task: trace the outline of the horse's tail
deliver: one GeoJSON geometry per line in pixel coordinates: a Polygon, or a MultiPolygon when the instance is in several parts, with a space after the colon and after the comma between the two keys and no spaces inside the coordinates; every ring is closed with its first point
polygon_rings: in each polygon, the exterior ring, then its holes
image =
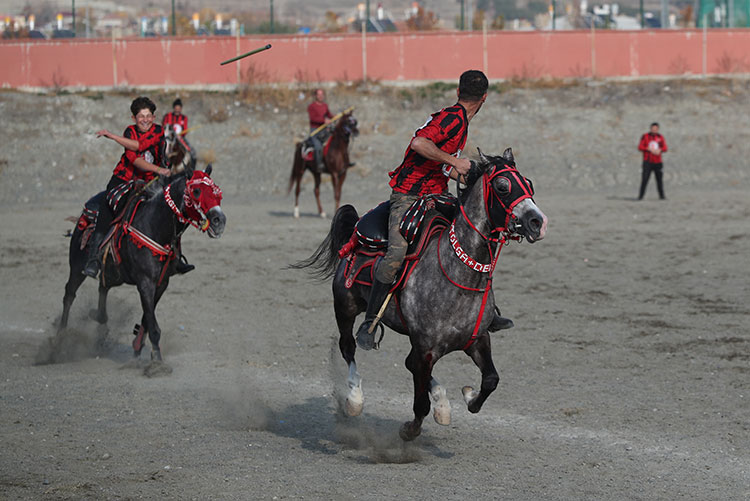
{"type": "Polygon", "coordinates": [[[339,261],[338,251],[349,241],[359,218],[357,211],[352,205],[347,204],[337,210],[332,220],[330,232],[312,255],[306,259],[291,265],[290,268],[298,269],[311,268],[310,273],[321,280],[330,279],[334,274],[339,261]]]}
{"type": "Polygon", "coordinates": [[[302,169],[303,161],[301,152],[302,146],[302,142],[295,144],[295,151],[292,169],[290,174],[287,191],[287,196],[291,191],[293,186],[298,176],[297,172],[302,169]]]}

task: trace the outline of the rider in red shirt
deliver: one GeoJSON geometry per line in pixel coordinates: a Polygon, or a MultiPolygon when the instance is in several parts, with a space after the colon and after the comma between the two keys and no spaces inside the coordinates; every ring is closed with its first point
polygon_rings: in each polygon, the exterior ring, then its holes
{"type": "MultiPolygon", "coordinates": [[[[325,91],[319,88],[315,90],[315,99],[308,107],[309,124],[311,133],[323,125],[331,122],[332,116],[325,100],[325,91]]],[[[318,171],[322,172],[326,169],[323,160],[322,147],[326,132],[322,131],[309,138],[314,149],[315,160],[318,171]]]]}
{"type": "Polygon", "coordinates": [[[164,115],[162,122],[162,126],[164,129],[167,125],[171,125],[178,135],[188,130],[188,117],[182,113],[183,102],[178,97],[173,103],[173,111],[164,115]]]}
{"type": "MultiPolygon", "coordinates": [[[[157,175],[169,176],[171,170],[158,166],[161,162],[160,151],[160,142],[163,137],[161,126],[153,123],[156,106],[148,97],[138,97],[131,104],[130,108],[135,124],[128,127],[122,136],[118,136],[105,129],[97,132],[97,137],[106,137],[113,140],[125,148],[124,152],[115,168],[106,189],[108,194],[114,190],[124,189],[123,185],[134,179],[151,180],[157,175]]],[[[89,242],[89,258],[83,272],[92,278],[96,278],[100,265],[99,247],[112,222],[114,215],[105,199],[100,205],[94,231],[89,242]]]]}
{"type": "Polygon", "coordinates": [[[642,200],[645,193],[646,187],[652,170],[655,178],[660,199],[665,200],[663,184],[663,171],[662,154],[668,151],[666,142],[664,138],[659,132],[659,124],[655,122],[650,125],[650,131],[642,136],[638,147],[639,151],[643,152],[642,177],[638,200],[642,200]]]}
{"type": "MultiPolygon", "coordinates": [[[[461,75],[457,91],[458,102],[433,114],[413,135],[400,166],[390,173],[392,193],[390,199],[390,209],[387,253],[375,270],[364,322],[360,326],[356,335],[359,347],[368,351],[374,347],[375,328],[370,329],[404,260],[408,245],[400,231],[399,226],[404,215],[414,202],[424,195],[446,192],[449,178],[456,179],[459,175],[467,175],[472,164],[467,158],[459,158],[467,139],[469,122],[479,111],[487,97],[488,80],[480,70],[468,70],[461,75]]],[[[490,330],[513,327],[512,321],[496,315],[490,330]]]]}

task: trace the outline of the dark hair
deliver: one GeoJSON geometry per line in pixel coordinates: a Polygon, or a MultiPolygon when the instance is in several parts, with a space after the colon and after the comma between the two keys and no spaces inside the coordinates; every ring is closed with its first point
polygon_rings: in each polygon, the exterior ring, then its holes
{"type": "Polygon", "coordinates": [[[149,109],[152,114],[156,111],[156,106],[148,97],[140,96],[134,100],[131,104],[130,109],[133,116],[137,116],[138,112],[144,109],[149,109]]]}
{"type": "Polygon", "coordinates": [[[183,106],[183,104],[180,98],[176,98],[172,104],[173,109],[176,106],[183,106]]]}
{"type": "Polygon", "coordinates": [[[467,70],[460,76],[458,93],[459,100],[468,101],[479,101],[483,95],[487,93],[488,87],[488,80],[484,73],[478,70],[467,70]]]}
{"type": "Polygon", "coordinates": [[[657,126],[655,127],[659,127],[659,123],[658,122],[655,122],[651,123],[650,127],[657,126]]]}

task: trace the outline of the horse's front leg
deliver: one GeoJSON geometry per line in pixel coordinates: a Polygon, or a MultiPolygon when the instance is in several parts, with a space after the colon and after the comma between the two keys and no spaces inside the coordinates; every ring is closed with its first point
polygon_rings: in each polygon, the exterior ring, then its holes
{"type": "Polygon", "coordinates": [[[342,178],[336,173],[331,173],[332,180],[335,204],[335,208],[334,212],[339,209],[341,194],[342,178]]]}
{"type": "Polygon", "coordinates": [[[92,318],[100,324],[106,324],[108,320],[107,307],[107,299],[109,288],[104,287],[101,278],[99,282],[98,295],[98,305],[97,310],[93,312],[92,318]]]}
{"type": "Polygon", "coordinates": [[[488,396],[497,388],[499,377],[491,357],[490,339],[488,334],[484,332],[466,352],[472,359],[480,370],[482,377],[481,388],[479,392],[470,386],[465,386],[462,391],[465,400],[469,411],[473,413],[478,413],[488,396]]]}
{"type": "MultiPolygon", "coordinates": [[[[142,322],[142,329],[148,333],[152,346],[152,359],[161,360],[160,347],[159,349],[160,332],[158,324],[155,317],[156,295],[156,287],[153,281],[148,278],[142,278],[137,285],[143,311],[142,322]]],[[[135,340],[134,342],[135,357],[140,355],[140,348],[135,346],[135,340]]],[[[142,339],[142,334],[135,339],[142,339]]]]}
{"type": "Polygon", "coordinates": [[[413,410],[415,415],[414,420],[404,423],[401,428],[399,433],[401,438],[405,441],[411,441],[421,434],[421,428],[424,418],[430,412],[430,392],[432,379],[431,372],[436,359],[432,352],[422,353],[412,345],[412,349],[406,359],[406,367],[413,374],[414,392],[414,397],[413,410]]]}
{"type": "Polygon", "coordinates": [[[314,189],[314,193],[320,217],[325,219],[326,215],[323,209],[320,198],[320,194],[321,174],[316,171],[313,172],[315,184],[314,189]]]}

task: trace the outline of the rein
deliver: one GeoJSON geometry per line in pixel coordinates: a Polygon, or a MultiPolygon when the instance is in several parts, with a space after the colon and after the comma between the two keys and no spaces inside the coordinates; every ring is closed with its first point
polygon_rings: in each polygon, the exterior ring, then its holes
{"type": "MultiPolygon", "coordinates": [[[[459,260],[472,270],[478,273],[487,273],[486,282],[484,288],[474,288],[461,285],[450,278],[442,264],[440,253],[440,244],[441,234],[438,242],[437,251],[438,263],[443,274],[449,282],[460,289],[483,293],[481,304],[471,337],[462,349],[466,350],[476,341],[492,283],[493,275],[502,248],[512,240],[520,241],[522,237],[513,235],[508,229],[509,223],[516,218],[512,213],[512,208],[521,200],[515,201],[509,208],[502,204],[506,212],[506,219],[505,226],[497,226],[487,235],[483,234],[470,219],[465,210],[463,201],[459,195],[459,209],[468,226],[480,235],[486,244],[490,257],[494,256],[490,263],[484,264],[479,262],[470,256],[461,246],[455,233],[455,221],[451,225],[449,233],[450,244],[459,260]],[[496,247],[496,251],[492,248],[494,243],[496,247]]],[[[497,171],[491,176],[483,175],[483,182],[485,213],[488,219],[493,225],[489,210],[489,191],[491,187],[490,182],[493,177],[501,171],[497,171]]],[[[459,180],[456,179],[457,190],[460,194],[459,180]]]]}
{"type": "Polygon", "coordinates": [[[164,197],[167,204],[177,218],[180,223],[185,224],[189,224],[201,231],[205,231],[208,227],[209,223],[207,219],[203,217],[199,207],[194,206],[190,201],[190,199],[187,195],[187,186],[183,199],[185,206],[188,207],[193,208],[202,220],[200,223],[192,218],[186,216],[182,213],[173,199],[170,192],[171,184],[164,188],[164,197]]]}

